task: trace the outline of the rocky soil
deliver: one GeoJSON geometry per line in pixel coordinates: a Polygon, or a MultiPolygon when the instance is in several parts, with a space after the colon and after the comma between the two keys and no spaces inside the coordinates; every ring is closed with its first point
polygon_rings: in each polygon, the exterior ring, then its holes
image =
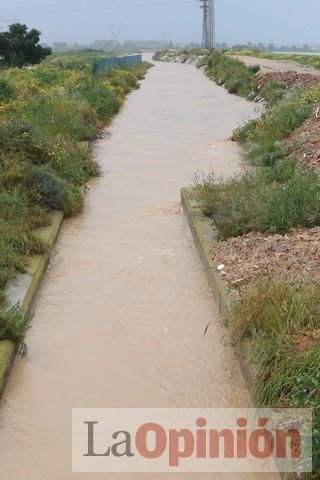
{"type": "Polygon", "coordinates": [[[180,52],[180,51],[171,50],[167,52],[159,59],[159,61],[172,63],[176,63],[185,64],[183,63],[194,65],[198,68],[199,68],[203,67],[208,57],[208,55],[188,55],[180,52]]]}
{"type": "Polygon", "coordinates": [[[283,83],[290,87],[302,87],[306,88],[320,83],[320,76],[309,73],[300,73],[295,71],[281,72],[268,72],[260,71],[256,76],[256,86],[257,92],[263,87],[272,82],[283,83]]]}
{"type": "Polygon", "coordinates": [[[212,257],[218,270],[227,282],[231,291],[236,295],[237,291],[253,282],[260,276],[266,274],[271,274],[279,277],[304,278],[310,277],[315,282],[320,283],[320,226],[308,230],[296,229],[285,235],[270,235],[253,232],[241,237],[231,238],[222,242],[217,242],[212,251],[212,257]]]}
{"type": "Polygon", "coordinates": [[[315,110],[309,118],[284,141],[286,145],[294,150],[290,153],[290,157],[294,157],[298,160],[298,164],[302,167],[308,168],[313,170],[320,174],[320,103],[319,107],[315,107],[315,110]]]}

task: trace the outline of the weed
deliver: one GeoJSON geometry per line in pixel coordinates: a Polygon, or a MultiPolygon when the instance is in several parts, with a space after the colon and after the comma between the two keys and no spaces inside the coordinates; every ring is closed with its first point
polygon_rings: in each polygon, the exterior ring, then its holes
{"type": "Polygon", "coordinates": [[[313,107],[313,97],[308,97],[305,91],[301,90],[293,93],[279,102],[266,112],[260,119],[249,122],[234,132],[234,138],[242,143],[247,143],[257,145],[261,148],[281,140],[302,124],[311,112],[313,107]]]}
{"type": "Polygon", "coordinates": [[[4,340],[11,340],[20,344],[23,340],[25,334],[26,328],[26,323],[23,319],[23,316],[20,309],[18,305],[8,308],[0,307],[0,338],[4,340]]]}
{"type": "Polygon", "coordinates": [[[195,194],[204,214],[213,219],[218,230],[220,237],[225,239],[234,236],[242,235],[251,231],[256,231],[286,234],[291,228],[301,226],[309,227],[320,224],[320,179],[314,172],[300,171],[296,169],[293,162],[279,163],[279,168],[275,170],[271,168],[260,168],[253,172],[249,171],[239,178],[234,178],[224,182],[216,180],[213,174],[205,178],[195,177],[195,194]]]}
{"type": "Polygon", "coordinates": [[[251,335],[258,332],[268,336],[279,336],[297,334],[304,330],[314,329],[320,327],[319,317],[320,311],[320,288],[312,286],[305,285],[299,280],[288,282],[270,277],[261,277],[255,284],[246,289],[245,293],[236,304],[233,305],[229,321],[234,336],[240,339],[245,336],[251,335]]]}
{"type": "Polygon", "coordinates": [[[267,102],[268,106],[271,106],[279,102],[288,92],[288,87],[285,83],[281,83],[273,81],[271,81],[262,87],[259,92],[259,96],[261,97],[267,102]]]}
{"type": "Polygon", "coordinates": [[[260,406],[296,408],[314,408],[313,447],[313,458],[314,478],[319,478],[320,466],[320,337],[313,332],[320,332],[320,287],[304,283],[300,281],[287,281],[267,277],[259,279],[257,283],[244,291],[240,300],[232,306],[228,321],[237,342],[246,337],[251,338],[252,352],[252,359],[255,369],[253,392],[256,403],[260,406]]]}

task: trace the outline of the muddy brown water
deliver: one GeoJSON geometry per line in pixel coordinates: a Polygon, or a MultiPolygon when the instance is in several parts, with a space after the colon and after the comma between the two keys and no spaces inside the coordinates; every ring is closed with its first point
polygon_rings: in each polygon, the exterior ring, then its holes
{"type": "MultiPolygon", "coordinates": [[[[214,168],[219,175],[230,175],[239,168],[239,153],[235,144],[222,141],[243,118],[254,115],[254,105],[227,93],[209,81],[202,73],[191,66],[159,63],[149,73],[140,90],[131,94],[125,106],[110,128],[111,137],[97,142],[95,152],[104,172],[102,177],[92,182],[85,209],[81,215],[64,223],[51,266],[44,280],[37,299],[32,327],[27,336],[28,356],[16,361],[0,408],[0,480],[46,480],[129,479],[222,478],[218,475],[71,474],[71,407],[233,407],[249,405],[249,398],[225,332],[221,325],[185,220],[179,205],[179,188],[190,183],[196,169],[208,171],[214,168]],[[211,320],[212,324],[206,337],[203,330],[211,320]]],[[[259,478],[253,475],[229,475],[225,478],[259,478]]]]}

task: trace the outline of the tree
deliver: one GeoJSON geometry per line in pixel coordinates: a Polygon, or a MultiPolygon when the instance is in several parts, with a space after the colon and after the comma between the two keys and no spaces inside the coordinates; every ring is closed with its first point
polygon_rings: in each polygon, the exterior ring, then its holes
{"type": "Polygon", "coordinates": [[[51,54],[51,49],[49,48],[43,47],[39,44],[41,32],[35,29],[28,30],[27,25],[16,23],[9,26],[9,30],[5,32],[0,33],[0,55],[4,64],[8,66],[19,67],[40,63],[42,59],[51,54]]]}

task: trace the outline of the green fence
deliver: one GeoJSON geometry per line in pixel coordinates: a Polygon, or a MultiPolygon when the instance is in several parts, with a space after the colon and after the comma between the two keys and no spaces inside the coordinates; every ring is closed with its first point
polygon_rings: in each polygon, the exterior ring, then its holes
{"type": "Polygon", "coordinates": [[[96,61],[93,67],[93,72],[96,73],[110,70],[116,67],[129,67],[138,64],[142,63],[142,54],[133,54],[131,55],[124,55],[112,57],[107,57],[96,61]]]}

